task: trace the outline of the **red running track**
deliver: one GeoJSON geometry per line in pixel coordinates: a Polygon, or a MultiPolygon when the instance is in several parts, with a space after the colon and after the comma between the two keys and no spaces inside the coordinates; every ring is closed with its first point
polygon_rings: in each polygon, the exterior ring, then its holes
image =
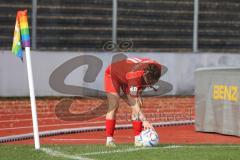
{"type": "MultiPolygon", "coordinates": [[[[146,116],[150,122],[167,122],[171,121],[194,120],[194,96],[186,97],[178,97],[170,96],[168,97],[158,97],[144,98],[144,105],[143,110],[146,116]]],[[[31,110],[30,105],[29,98],[16,98],[8,99],[0,98],[0,137],[10,136],[14,135],[30,133],[32,132],[32,125],[31,110]]],[[[39,131],[47,131],[54,130],[71,128],[75,128],[95,126],[100,126],[104,125],[105,121],[105,111],[98,110],[98,117],[94,112],[88,116],[95,115],[92,119],[81,121],[77,118],[73,120],[68,121],[61,119],[65,117],[65,113],[60,117],[57,116],[55,111],[56,107],[62,99],[60,96],[60,98],[54,97],[56,98],[41,98],[37,99],[37,109],[38,117],[39,131]]],[[[74,98],[70,98],[73,102],[70,108],[70,112],[74,115],[88,111],[90,111],[103,102],[107,99],[96,98],[92,99],[75,97],[74,98]]],[[[117,123],[122,124],[131,123],[131,108],[121,99],[120,106],[117,116],[117,123]]],[[[64,113],[63,111],[58,113],[64,113]]]]}
{"type": "MultiPolygon", "coordinates": [[[[191,97],[162,97],[144,98],[144,107],[143,109],[148,118],[152,122],[163,122],[185,120],[194,120],[194,97],[190,96],[191,97]]],[[[32,124],[30,103],[28,98],[24,98],[20,99],[0,99],[0,135],[1,137],[5,136],[23,134],[32,132],[32,124]]],[[[236,144],[240,144],[240,138],[238,137],[209,133],[195,132],[193,124],[188,126],[173,126],[156,128],[160,136],[160,142],[164,144],[236,144]]],[[[61,129],[85,127],[88,126],[100,126],[104,125],[104,115],[88,121],[64,121],[55,116],[55,108],[61,99],[62,98],[41,98],[37,100],[37,106],[39,126],[39,131],[45,131],[61,129]]],[[[86,133],[70,134],[41,138],[41,143],[44,144],[105,144],[105,131],[99,131],[97,132],[90,132],[86,133]]],[[[104,100],[100,99],[94,99],[72,98],[74,102],[70,109],[74,113],[80,113],[95,107],[98,104],[104,100]]],[[[129,143],[133,142],[133,132],[130,128],[126,130],[116,130],[115,138],[117,143],[129,143]]],[[[120,107],[117,119],[118,124],[126,124],[130,123],[130,110],[124,102],[120,102],[121,109],[120,107]]],[[[8,142],[11,144],[33,144],[33,140],[27,140],[12,142],[8,142]]]]}
{"type": "MultiPolygon", "coordinates": [[[[240,144],[240,137],[222,135],[220,134],[211,133],[195,132],[195,130],[194,125],[187,125],[185,126],[174,126],[160,127],[156,128],[156,129],[160,136],[160,143],[163,144],[240,144]]],[[[103,131],[99,131],[95,132],[91,132],[74,134],[70,134],[41,138],[41,144],[104,144],[105,142],[105,132],[103,131]]],[[[125,130],[116,130],[115,133],[115,137],[116,143],[133,143],[133,132],[130,128],[125,130]]],[[[26,140],[13,142],[9,142],[8,144],[33,144],[33,140],[31,138],[30,140],[26,140]]]]}

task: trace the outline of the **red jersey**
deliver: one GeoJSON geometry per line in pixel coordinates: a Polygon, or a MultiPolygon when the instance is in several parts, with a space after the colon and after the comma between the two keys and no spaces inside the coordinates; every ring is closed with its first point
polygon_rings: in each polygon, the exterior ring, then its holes
{"type": "Polygon", "coordinates": [[[119,93],[120,87],[122,88],[125,93],[138,93],[139,89],[143,89],[143,80],[142,78],[144,73],[144,69],[150,64],[154,64],[158,66],[161,71],[161,65],[155,61],[151,60],[147,58],[128,58],[114,63],[107,67],[107,68],[105,72],[105,90],[108,92],[115,92],[119,93]]]}

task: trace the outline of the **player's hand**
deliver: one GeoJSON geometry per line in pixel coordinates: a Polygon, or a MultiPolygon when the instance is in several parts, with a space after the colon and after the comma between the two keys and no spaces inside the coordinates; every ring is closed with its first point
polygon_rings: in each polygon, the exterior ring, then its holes
{"type": "Polygon", "coordinates": [[[152,123],[151,125],[148,121],[143,121],[143,124],[144,130],[150,129],[154,130],[153,125],[152,127],[152,123]]]}

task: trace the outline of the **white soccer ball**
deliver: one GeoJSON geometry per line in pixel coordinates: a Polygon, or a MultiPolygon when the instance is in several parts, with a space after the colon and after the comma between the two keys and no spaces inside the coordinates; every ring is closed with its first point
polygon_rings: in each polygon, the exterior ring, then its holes
{"type": "Polygon", "coordinates": [[[144,147],[153,147],[158,145],[159,143],[159,137],[156,131],[149,129],[147,130],[143,130],[140,135],[140,138],[144,147]]]}

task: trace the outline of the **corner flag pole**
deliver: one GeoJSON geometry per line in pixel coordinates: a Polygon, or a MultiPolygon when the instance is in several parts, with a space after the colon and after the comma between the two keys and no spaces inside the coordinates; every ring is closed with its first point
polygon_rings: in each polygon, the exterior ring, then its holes
{"type": "Polygon", "coordinates": [[[31,108],[32,116],[33,128],[34,140],[35,148],[36,150],[40,149],[39,135],[38,126],[37,116],[36,103],[34,89],[33,79],[32,68],[30,52],[30,40],[28,23],[27,14],[27,10],[23,10],[25,11],[18,11],[17,14],[15,27],[14,31],[14,35],[12,49],[13,54],[22,59],[20,60],[24,60],[23,59],[22,47],[25,48],[26,58],[27,65],[27,69],[29,88],[30,94],[31,108]]]}
{"type": "Polygon", "coordinates": [[[26,47],[25,49],[26,57],[27,66],[28,78],[29,87],[30,95],[31,104],[32,118],[33,126],[34,138],[35,148],[36,150],[40,149],[39,133],[38,126],[37,115],[36,104],[34,88],[33,78],[32,69],[31,60],[30,51],[30,47],[26,47]]]}

